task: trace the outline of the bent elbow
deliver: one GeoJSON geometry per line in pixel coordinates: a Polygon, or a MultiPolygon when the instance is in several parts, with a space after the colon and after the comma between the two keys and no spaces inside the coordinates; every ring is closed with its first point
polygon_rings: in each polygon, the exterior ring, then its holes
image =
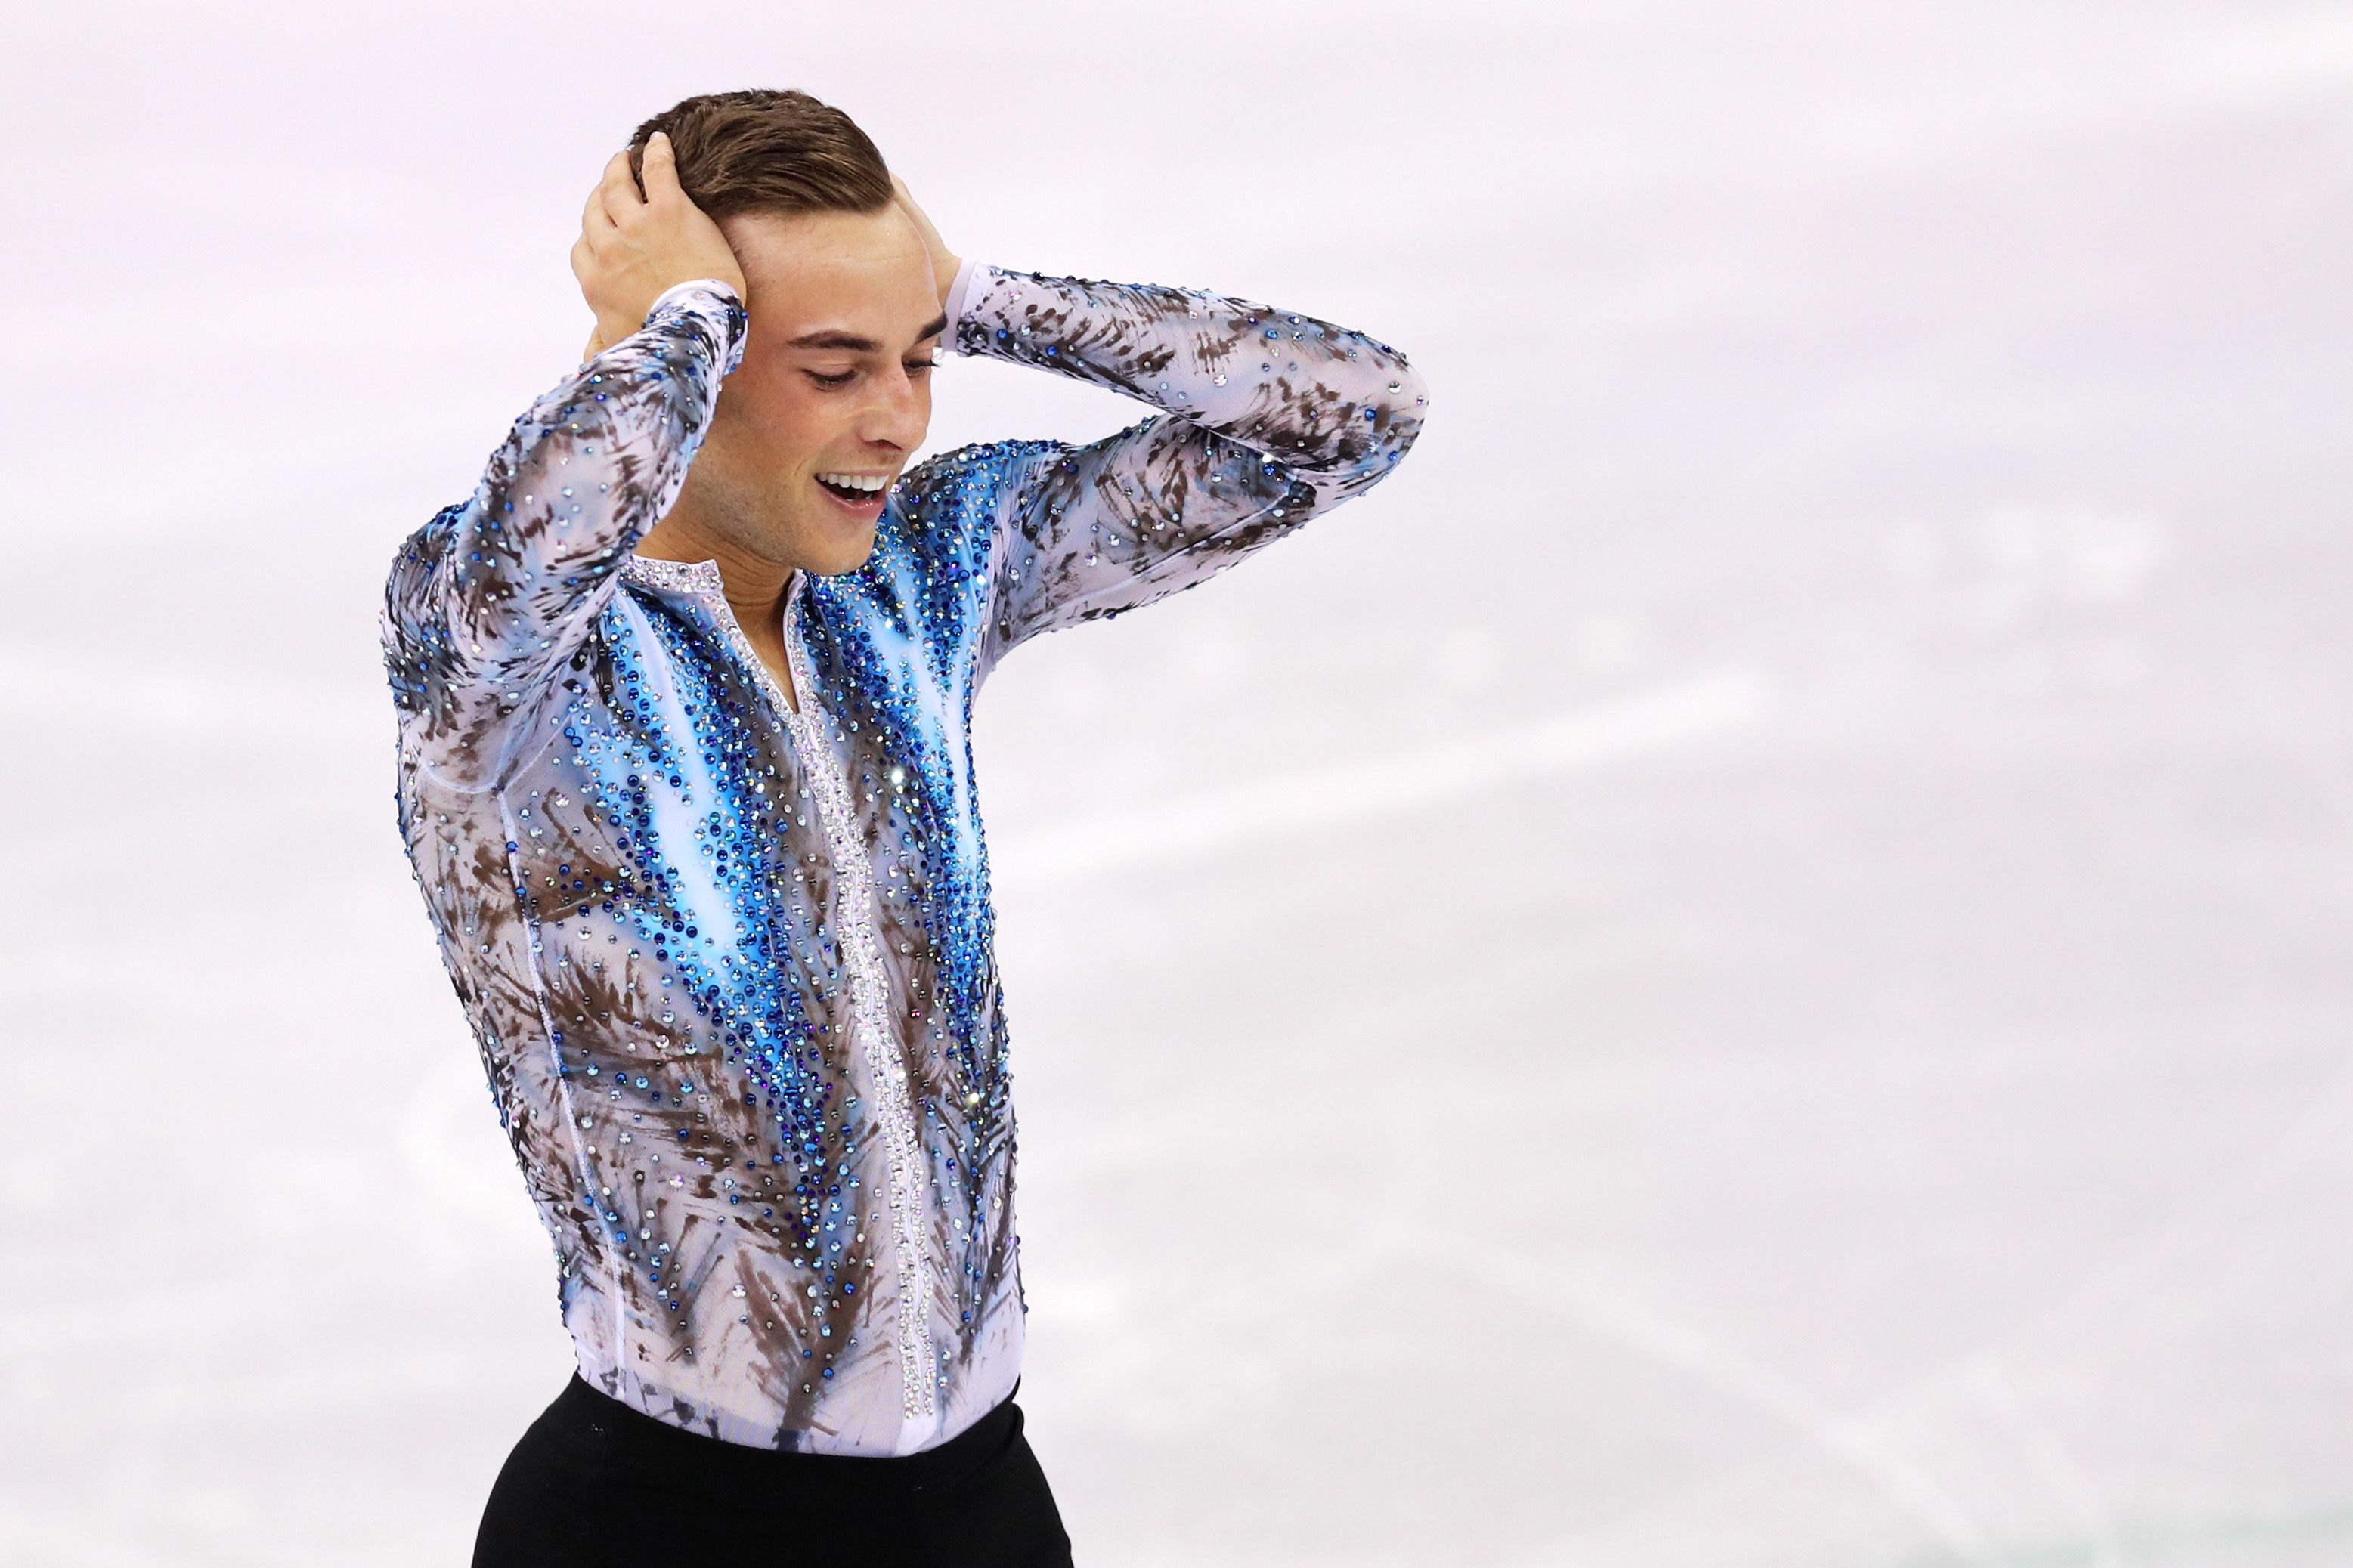
{"type": "Polygon", "coordinates": [[[1341,458],[1314,476],[1319,487],[1336,500],[1358,493],[1385,479],[1413,447],[1420,435],[1427,406],[1426,383],[1399,355],[1381,373],[1373,391],[1353,408],[1352,420],[1358,427],[1339,443],[1341,458]]]}
{"type": "Polygon", "coordinates": [[[1382,472],[1401,459],[1419,438],[1426,415],[1428,402],[1426,384],[1420,374],[1399,357],[1397,371],[1384,385],[1382,401],[1374,405],[1367,424],[1373,427],[1382,472]]]}

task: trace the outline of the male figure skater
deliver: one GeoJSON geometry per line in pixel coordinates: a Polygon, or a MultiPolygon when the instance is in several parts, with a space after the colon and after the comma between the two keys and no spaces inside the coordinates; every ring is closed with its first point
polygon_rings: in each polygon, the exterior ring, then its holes
{"type": "Polygon", "coordinates": [[[1008,1052],[968,727],[974,693],[1019,642],[1186,589],[1381,479],[1414,441],[1423,386],[1395,349],[1317,319],[1207,292],[1041,276],[959,259],[848,117],[799,92],[743,91],[692,98],[642,125],[588,199],[572,265],[598,324],[588,361],[521,416],[470,499],[441,510],[400,546],[387,584],[381,635],[399,720],[398,823],[504,1124],[554,1246],[578,1373],[511,1454],[480,1521],[478,1565],[707,1560],[974,1565],[1068,1563],[1070,1546],[1012,1401],[1023,1347],[1008,1052]],[[934,348],[1024,363],[1118,390],[1154,406],[1141,423],[1088,446],[1024,439],[969,447],[905,468],[927,431],[934,348]]]}

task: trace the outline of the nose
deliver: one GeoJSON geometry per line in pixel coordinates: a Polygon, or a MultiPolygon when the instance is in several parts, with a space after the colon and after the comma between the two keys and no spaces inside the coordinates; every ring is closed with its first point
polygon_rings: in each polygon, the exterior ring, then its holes
{"type": "Polygon", "coordinates": [[[927,431],[929,407],[924,387],[917,386],[917,377],[899,364],[868,382],[872,394],[860,412],[860,438],[873,444],[895,447],[904,453],[920,447],[927,431]]]}

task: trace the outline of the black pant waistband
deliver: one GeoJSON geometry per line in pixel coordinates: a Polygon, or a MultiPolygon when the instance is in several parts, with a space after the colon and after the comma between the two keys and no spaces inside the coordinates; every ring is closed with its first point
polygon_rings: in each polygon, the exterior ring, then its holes
{"type": "Polygon", "coordinates": [[[538,1423],[553,1436],[586,1440],[630,1468],[754,1487],[815,1482],[834,1489],[872,1486],[892,1492],[953,1487],[1008,1447],[1022,1430],[1021,1412],[1010,1394],[967,1429],[932,1448],[901,1456],[856,1456],[762,1447],[723,1440],[671,1425],[602,1393],[575,1373],[538,1423]]]}

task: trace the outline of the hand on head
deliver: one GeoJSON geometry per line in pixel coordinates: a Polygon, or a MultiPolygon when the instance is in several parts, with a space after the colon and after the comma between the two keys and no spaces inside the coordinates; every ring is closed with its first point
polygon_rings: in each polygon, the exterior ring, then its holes
{"type": "Polygon", "coordinates": [[[613,155],[584,207],[581,236],[571,251],[571,267],[598,322],[584,359],[638,331],[655,299],[676,283],[702,278],[723,279],[742,297],[746,289],[739,264],[717,224],[694,205],[678,184],[673,148],[665,133],[656,132],[645,144],[641,157],[642,192],[626,149],[613,155]]]}
{"type": "Polygon", "coordinates": [[[937,289],[944,306],[961,265],[961,258],[948,250],[933,223],[915,202],[903,181],[895,174],[891,176],[896,203],[909,216],[922,238],[930,256],[937,289]]]}

